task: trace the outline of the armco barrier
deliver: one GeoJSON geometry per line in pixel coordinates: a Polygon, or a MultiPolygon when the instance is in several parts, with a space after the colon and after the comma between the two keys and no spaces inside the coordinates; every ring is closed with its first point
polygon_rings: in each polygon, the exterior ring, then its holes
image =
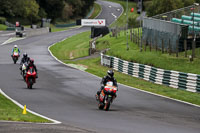
{"type": "Polygon", "coordinates": [[[164,85],[175,88],[180,89],[181,89],[193,92],[200,92],[200,75],[175,71],[166,70],[157,68],[150,66],[136,63],[125,61],[118,58],[102,54],[101,55],[101,64],[112,68],[117,71],[126,74],[149,81],[150,81],[157,84],[164,85]]]}

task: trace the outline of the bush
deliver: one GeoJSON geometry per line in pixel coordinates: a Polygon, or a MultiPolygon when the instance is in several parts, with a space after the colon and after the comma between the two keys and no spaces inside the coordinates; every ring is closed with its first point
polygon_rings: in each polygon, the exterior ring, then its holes
{"type": "Polygon", "coordinates": [[[6,18],[2,17],[0,17],[0,24],[5,24],[6,18]]]}
{"type": "Polygon", "coordinates": [[[140,26],[140,21],[137,21],[136,18],[129,18],[128,20],[128,24],[129,28],[135,28],[140,26]]]}

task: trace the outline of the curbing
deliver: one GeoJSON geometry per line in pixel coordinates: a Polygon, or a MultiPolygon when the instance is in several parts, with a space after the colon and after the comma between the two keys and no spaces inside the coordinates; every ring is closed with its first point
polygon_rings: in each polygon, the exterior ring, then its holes
{"type": "Polygon", "coordinates": [[[135,63],[130,62],[122,60],[118,58],[106,55],[101,54],[101,64],[103,65],[107,65],[106,62],[110,62],[109,66],[115,70],[122,73],[130,75],[134,77],[140,78],[157,84],[169,86],[173,88],[181,89],[192,92],[200,92],[200,75],[190,73],[186,73],[175,71],[166,70],[153,67],[146,65],[135,63]]]}

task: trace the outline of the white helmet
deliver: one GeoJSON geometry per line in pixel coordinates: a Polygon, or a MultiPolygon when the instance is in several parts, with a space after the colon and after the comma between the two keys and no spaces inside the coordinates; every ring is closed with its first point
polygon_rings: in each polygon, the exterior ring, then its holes
{"type": "Polygon", "coordinates": [[[19,46],[15,45],[13,46],[16,48],[19,46]]]}

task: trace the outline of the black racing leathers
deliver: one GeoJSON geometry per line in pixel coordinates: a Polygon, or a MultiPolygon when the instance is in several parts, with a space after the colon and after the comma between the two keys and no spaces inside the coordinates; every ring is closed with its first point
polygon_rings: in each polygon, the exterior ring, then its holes
{"type": "Polygon", "coordinates": [[[32,66],[38,75],[37,70],[36,66],[33,64],[31,64],[29,63],[26,69],[28,71],[30,68],[30,66],[31,68],[32,66]]]}
{"type": "Polygon", "coordinates": [[[102,79],[101,83],[101,87],[99,91],[97,91],[97,95],[99,95],[102,89],[104,89],[105,86],[107,82],[112,81],[114,86],[118,87],[116,79],[114,77],[110,78],[109,76],[104,76],[102,79]]]}
{"type": "Polygon", "coordinates": [[[29,57],[25,58],[23,57],[21,60],[20,65],[24,64],[25,62],[29,63],[30,59],[29,57]]]}

